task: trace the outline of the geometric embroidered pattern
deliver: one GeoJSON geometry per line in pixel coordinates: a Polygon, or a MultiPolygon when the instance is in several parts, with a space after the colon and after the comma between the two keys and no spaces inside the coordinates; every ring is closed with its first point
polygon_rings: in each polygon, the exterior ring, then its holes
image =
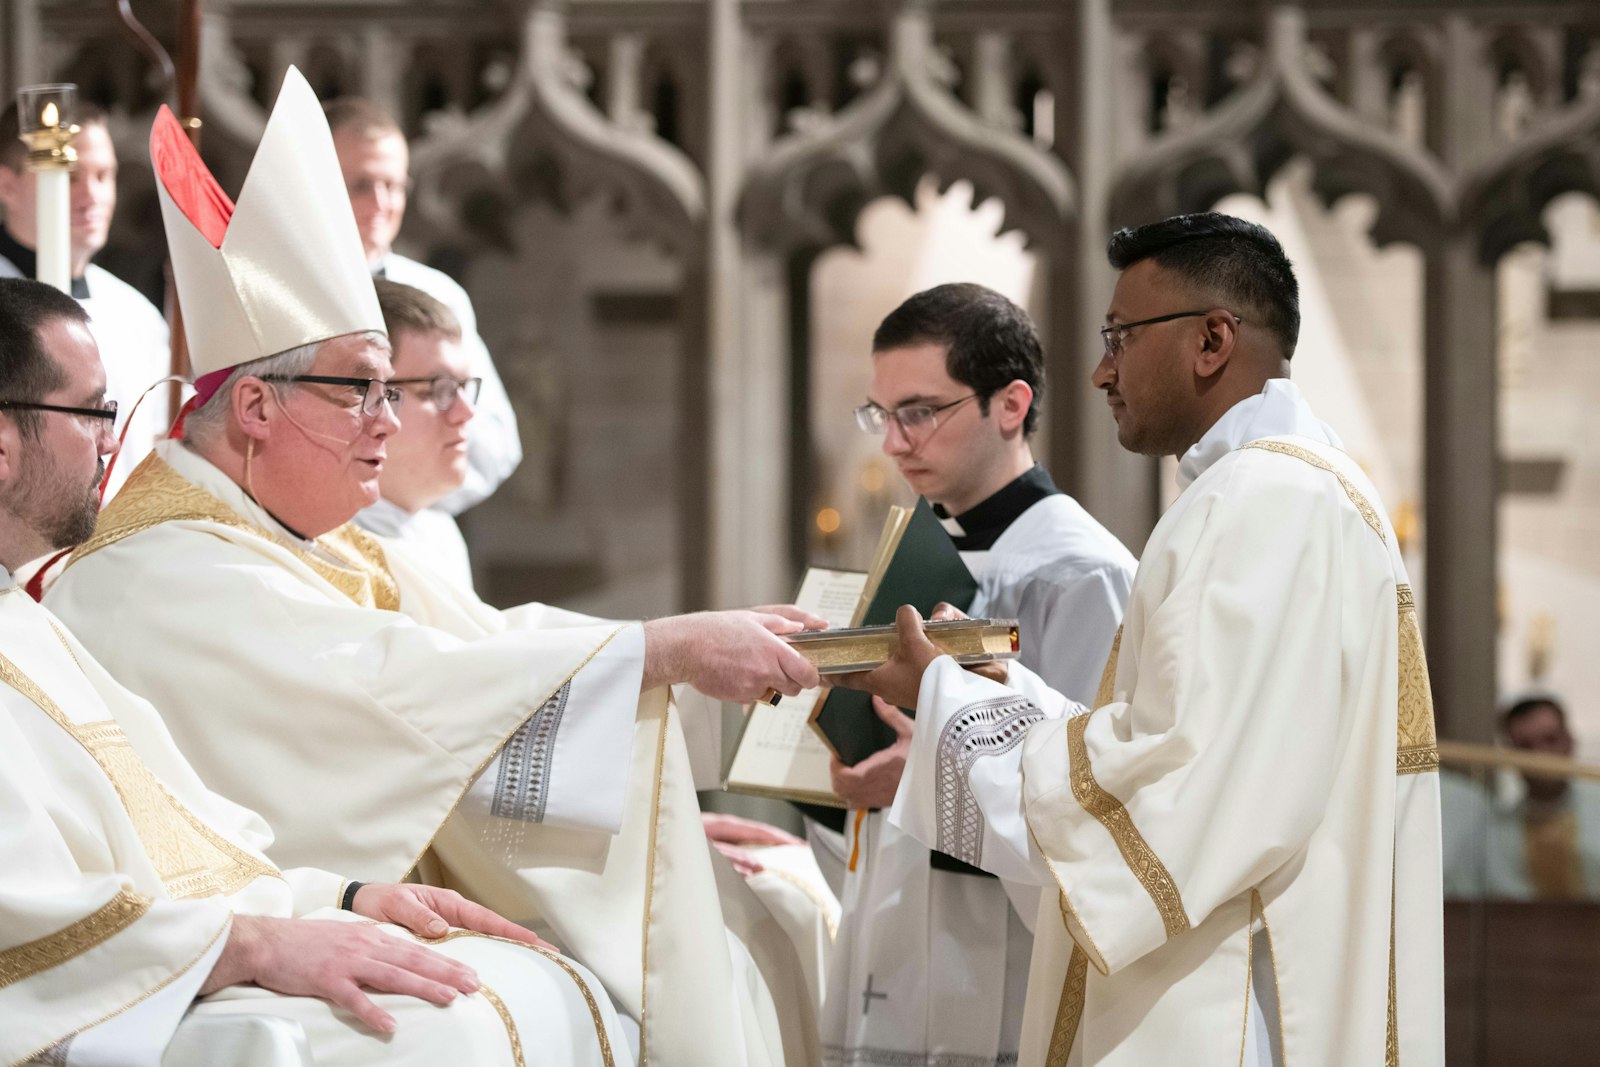
{"type": "Polygon", "coordinates": [[[103,943],[142,917],[152,905],[152,899],[132,890],[122,889],[105,904],[85,917],[60,930],[29,942],[0,951],[0,988],[22,981],[67,962],[103,943]]]}
{"type": "Polygon", "coordinates": [[[1001,1053],[994,1057],[941,1053],[917,1053],[862,1046],[847,1048],[829,1045],[823,1047],[822,1060],[825,1067],[1014,1067],[1018,1062],[1018,1053],[1001,1053]]]}
{"type": "Polygon", "coordinates": [[[977,761],[1008,752],[1022,742],[1029,726],[1045,717],[1041,709],[1029,701],[1015,696],[988,699],[965,707],[945,725],[937,745],[935,784],[936,850],[976,866],[982,855],[983,817],[970,785],[969,775],[977,761]]]}
{"type": "Polygon", "coordinates": [[[1045,1067],[1066,1067],[1067,1062],[1081,1022],[1086,996],[1088,960],[1081,948],[1074,944],[1064,978],[1051,1039],[1046,1056],[1045,1067]]]}
{"type": "Polygon", "coordinates": [[[1409,585],[1397,585],[1398,623],[1398,680],[1397,749],[1396,772],[1401,775],[1435,771],[1440,767],[1430,681],[1419,629],[1414,595],[1409,585]]]}
{"type": "Polygon", "coordinates": [[[527,823],[541,823],[545,815],[556,741],[571,687],[569,680],[505,743],[501,753],[500,768],[490,812],[496,817],[527,823]]]}
{"type": "Polygon", "coordinates": [[[1072,792],[1082,808],[1101,822],[1116,843],[1127,866],[1144,887],[1161,916],[1167,936],[1171,938],[1192,928],[1178,889],[1170,873],[1139,832],[1123,804],[1099,785],[1093,773],[1084,739],[1085,732],[1094,712],[1074,716],[1068,723],[1068,739],[1072,792]]]}

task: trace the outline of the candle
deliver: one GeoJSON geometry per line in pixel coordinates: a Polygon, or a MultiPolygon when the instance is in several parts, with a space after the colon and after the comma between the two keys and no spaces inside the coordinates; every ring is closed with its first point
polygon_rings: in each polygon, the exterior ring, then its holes
{"type": "Polygon", "coordinates": [[[78,128],[70,122],[75,96],[75,87],[70,85],[28,86],[18,91],[19,117],[21,121],[21,138],[29,147],[29,166],[36,176],[36,231],[37,279],[66,292],[71,289],[71,199],[70,173],[77,159],[71,141],[78,128]]]}

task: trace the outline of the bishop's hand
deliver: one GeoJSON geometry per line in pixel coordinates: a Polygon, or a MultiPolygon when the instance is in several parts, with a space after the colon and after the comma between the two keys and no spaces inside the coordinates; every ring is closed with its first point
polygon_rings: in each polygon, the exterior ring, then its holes
{"type": "Polygon", "coordinates": [[[643,689],[685,681],[707,697],[748,704],[772,690],[791,696],[821,683],[814,666],[779,636],[804,630],[805,623],[781,615],[752,611],[717,611],[652,620],[644,624],[646,647],[643,689]]]}
{"type": "Polygon", "coordinates": [[[832,684],[847,688],[867,690],[895,707],[915,709],[919,694],[922,676],[928,664],[943,654],[929,639],[924,630],[922,617],[912,605],[901,605],[896,615],[897,646],[895,653],[885,663],[871,671],[832,675],[828,678],[832,684]]]}

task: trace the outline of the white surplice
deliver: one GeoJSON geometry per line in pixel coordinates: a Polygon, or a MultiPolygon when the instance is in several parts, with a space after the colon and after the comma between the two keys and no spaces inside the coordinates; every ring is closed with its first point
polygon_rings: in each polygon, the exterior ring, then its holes
{"type": "Polygon", "coordinates": [[[1018,664],[1005,687],[937,659],[924,675],[911,757],[891,819],[921,840],[1006,877],[1046,887],[1038,915],[1020,1061],[1024,1065],[1260,1062],[1435,1065],[1443,1063],[1443,963],[1437,751],[1415,608],[1395,537],[1368,479],[1285,379],[1229,411],[1179,463],[1183,492],[1152,532],[1138,571],[1121,633],[1092,710],[1068,700],[1018,664]]]}
{"type": "Polygon", "coordinates": [[[676,712],[663,689],[640,695],[644,646],[642,627],[596,620],[536,604],[499,612],[441,578],[403,543],[384,544],[348,526],[309,543],[288,532],[226,476],[177,440],[159,445],[46,598],[121,682],[155,702],[191,761],[230,798],[260,810],[274,828],[279,863],[328,865],[337,859],[360,880],[397,880],[417,866],[513,919],[539,923],[598,976],[619,1008],[641,1026],[645,1055],[662,1066],[805,1062],[805,1035],[779,1029],[767,990],[723,922],[676,712]]]}
{"type": "MultiPolygon", "coordinates": [[[[462,348],[468,359],[469,375],[483,379],[472,422],[468,426],[468,474],[463,486],[435,506],[435,510],[454,516],[488,497],[511,475],[522,460],[522,450],[515,412],[488,350],[479,333],[475,312],[467,292],[445,273],[392,251],[384,257],[377,268],[386,279],[419,289],[448,306],[458,319],[462,329],[462,348]]],[[[442,527],[428,526],[424,533],[442,535],[442,527]]]]}
{"type": "Polygon", "coordinates": [[[40,1060],[70,1066],[295,1067],[312,1062],[355,1064],[519,1063],[516,1034],[537,1037],[551,1062],[586,1066],[629,1062],[616,1019],[597,980],[557,955],[457,931],[438,947],[478,969],[487,990],[443,1009],[405,996],[376,997],[399,1024],[393,1038],[379,1037],[323,1002],[239,985],[194,1002],[227,940],[234,915],[357,920],[336,907],[346,883],[340,876],[316,869],[280,870],[262,855],[272,838],[261,817],[210,792],[182,757],[153,707],[112,680],[83,646],[0,572],[0,875],[0,1064],[40,1060]],[[282,1020],[287,1026],[246,1026],[250,1019],[282,1020]],[[231,1054],[219,1045],[224,1033],[238,1046],[231,1054]]]}
{"type": "MultiPolygon", "coordinates": [[[[89,328],[96,341],[107,376],[106,398],[120,404],[119,433],[127,426],[123,445],[113,468],[107,499],[116,493],[136,465],[150,452],[156,441],[167,433],[173,413],[169,404],[169,386],[163,385],[151,390],[129,422],[125,421],[147,389],[171,372],[171,346],[168,326],[162,313],[137,289],[92,263],[83,274],[89,295],[78,300],[90,317],[89,328]]],[[[0,256],[0,277],[18,277],[22,274],[10,260],[0,256]]]]}
{"type": "Polygon", "coordinates": [[[418,553],[447,578],[468,591],[474,588],[467,545],[455,520],[448,512],[435,508],[427,508],[412,513],[389,500],[381,499],[357,513],[353,520],[362,529],[390,540],[408,541],[418,546],[418,553]]]}
{"type": "MultiPolygon", "coordinates": [[[[1039,893],[1036,887],[931,867],[929,846],[887,822],[885,811],[846,820],[857,862],[844,876],[843,915],[834,948],[824,1019],[825,1062],[852,1065],[950,1064],[971,1067],[1015,1061],[1039,893]]],[[[1124,546],[1069,496],[1057,493],[1038,500],[1014,519],[987,550],[962,553],[980,587],[970,612],[976,617],[1018,618],[1023,639],[1022,658],[1059,690],[1085,702],[1092,697],[1131,587],[1135,562],[1124,546]]]]}

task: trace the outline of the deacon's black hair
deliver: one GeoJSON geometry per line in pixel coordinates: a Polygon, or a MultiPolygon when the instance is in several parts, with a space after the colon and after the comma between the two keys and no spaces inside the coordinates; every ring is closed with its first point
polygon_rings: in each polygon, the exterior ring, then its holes
{"type": "MultiPolygon", "coordinates": [[[[50,285],[28,279],[0,278],[0,400],[36,402],[65,383],[65,373],[41,341],[42,328],[59,318],[87,324],[88,315],[77,301],[50,285]]],[[[41,424],[41,411],[14,409],[7,411],[25,437],[34,439],[41,424]]]]}
{"type": "Polygon", "coordinates": [[[1023,423],[1024,435],[1034,432],[1046,384],[1042,350],[1035,325],[1024,311],[1001,294],[975,283],[955,283],[938,286],[913,295],[887,316],[875,332],[871,345],[874,352],[925,344],[946,346],[946,369],[950,377],[972,389],[985,416],[993,394],[1013,381],[1021,380],[1033,388],[1033,401],[1023,423]]]}
{"type": "Polygon", "coordinates": [[[1150,258],[1244,319],[1265,327],[1279,341],[1284,359],[1293,357],[1300,324],[1298,284],[1291,264],[1277,239],[1263,226],[1235,217],[1213,212],[1175,216],[1159,222],[1117,231],[1108,242],[1107,255],[1112,267],[1119,271],[1150,258]]]}

